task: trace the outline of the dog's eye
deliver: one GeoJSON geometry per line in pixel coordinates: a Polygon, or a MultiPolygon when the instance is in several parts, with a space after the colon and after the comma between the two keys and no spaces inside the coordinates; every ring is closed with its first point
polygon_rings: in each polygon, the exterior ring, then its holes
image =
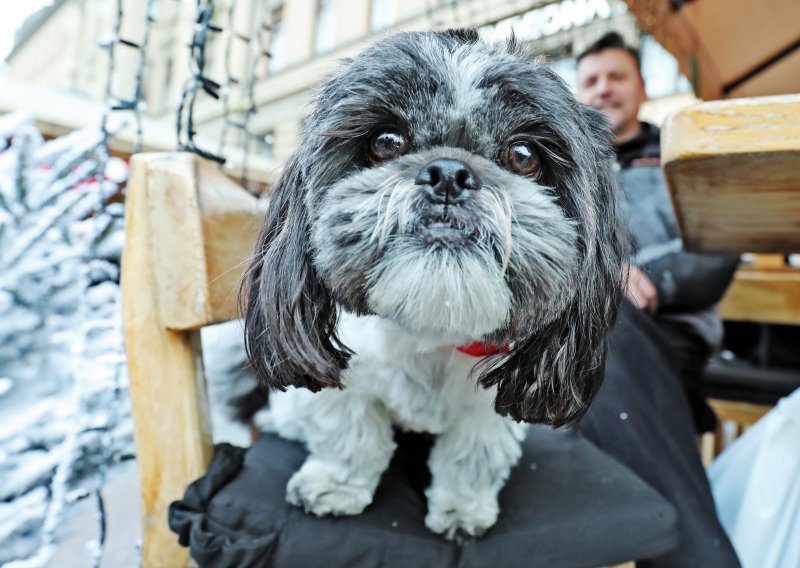
{"type": "Polygon", "coordinates": [[[408,149],[408,143],[405,137],[396,131],[385,131],[377,134],[371,139],[369,151],[372,162],[383,162],[397,157],[406,153],[408,149]]]}
{"type": "Polygon", "coordinates": [[[504,166],[521,175],[537,178],[541,172],[541,160],[538,152],[535,147],[531,143],[524,141],[516,141],[507,146],[502,155],[501,160],[504,166]]]}

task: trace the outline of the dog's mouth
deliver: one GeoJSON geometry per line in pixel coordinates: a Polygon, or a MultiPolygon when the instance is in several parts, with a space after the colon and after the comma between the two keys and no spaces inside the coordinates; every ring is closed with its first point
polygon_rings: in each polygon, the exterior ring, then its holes
{"type": "Polygon", "coordinates": [[[451,211],[434,212],[421,216],[417,231],[423,242],[427,244],[436,244],[463,245],[473,240],[477,233],[476,227],[461,215],[455,214],[451,211]]]}

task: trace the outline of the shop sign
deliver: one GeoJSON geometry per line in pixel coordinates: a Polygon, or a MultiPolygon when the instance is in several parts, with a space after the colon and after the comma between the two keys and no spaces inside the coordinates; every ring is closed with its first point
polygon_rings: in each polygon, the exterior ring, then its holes
{"type": "Polygon", "coordinates": [[[595,19],[608,19],[612,14],[612,9],[608,0],[562,0],[500,21],[493,25],[487,26],[480,29],[481,35],[489,41],[500,41],[509,37],[512,31],[519,40],[529,41],[548,36],[577,27],[582,26],[595,19]]]}

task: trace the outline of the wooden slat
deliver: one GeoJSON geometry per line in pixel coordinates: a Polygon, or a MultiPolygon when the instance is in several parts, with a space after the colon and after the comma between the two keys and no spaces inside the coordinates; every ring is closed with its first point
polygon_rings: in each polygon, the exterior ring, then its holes
{"type": "Polygon", "coordinates": [[[147,183],[149,187],[148,214],[153,222],[150,237],[154,260],[157,264],[156,277],[161,318],[167,327],[174,330],[189,330],[235,318],[237,314],[237,293],[240,278],[258,232],[262,216],[258,200],[217,170],[215,166],[192,154],[141,154],[133,160],[148,171],[147,183]]]}
{"type": "Polygon", "coordinates": [[[786,271],[788,268],[785,255],[779,254],[757,254],[752,256],[752,260],[748,262],[748,265],[742,268],[743,270],[754,269],[758,269],[770,271],[786,271]]]}
{"type": "MultiPolygon", "coordinates": [[[[178,546],[177,538],[167,527],[167,509],[171,502],[182,497],[187,484],[203,474],[212,454],[212,445],[205,388],[200,357],[199,332],[175,332],[166,328],[159,305],[156,273],[160,268],[152,245],[156,219],[151,208],[154,192],[168,192],[171,188],[160,179],[161,173],[149,171],[152,158],[133,160],[126,207],[126,239],[122,269],[122,306],[137,454],[142,490],[143,541],[142,562],[145,567],[188,565],[188,551],[178,546]]],[[[181,229],[188,227],[194,232],[194,225],[188,221],[175,226],[181,229]]]]}
{"type": "Polygon", "coordinates": [[[199,195],[205,257],[208,301],[211,310],[210,319],[205,325],[235,318],[238,313],[237,297],[241,278],[250,257],[264,217],[264,212],[258,200],[224,175],[211,163],[201,160],[198,165],[199,195]]]}
{"type": "Polygon", "coordinates": [[[736,274],[734,280],[719,305],[722,318],[728,320],[800,325],[800,270],[792,269],[781,271],[774,270],[740,269],[736,274]]]}
{"type": "Polygon", "coordinates": [[[704,103],[681,110],[669,117],[662,132],[662,162],[686,248],[693,251],[716,252],[794,252],[800,249],[800,165],[800,95],[704,103]]]}

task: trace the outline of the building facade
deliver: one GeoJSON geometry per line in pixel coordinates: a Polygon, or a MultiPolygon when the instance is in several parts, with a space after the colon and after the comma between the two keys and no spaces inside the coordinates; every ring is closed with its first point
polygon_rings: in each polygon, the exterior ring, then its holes
{"type": "MultiPolygon", "coordinates": [[[[623,0],[214,0],[211,22],[222,30],[205,33],[204,75],[221,85],[222,101],[201,95],[193,113],[199,135],[213,141],[223,136],[232,145],[241,144],[242,132],[226,127],[232,117],[243,117],[254,102],[254,110],[246,116],[256,151],[264,160],[283,161],[295,148],[315,86],[343,59],[391,31],[475,26],[486,39],[503,39],[511,32],[528,44],[531,52],[542,57],[570,83],[574,83],[574,56],[611,28],[621,32],[630,43],[643,47],[643,70],[649,83],[657,86],[656,98],[688,91],[688,84],[679,77],[676,63],[650,38],[643,37],[623,0]]],[[[40,84],[83,94],[98,101],[104,101],[109,58],[95,45],[113,33],[115,23],[120,22],[120,36],[137,43],[148,32],[148,46],[142,84],[143,109],[151,117],[167,123],[175,122],[175,109],[183,88],[198,63],[190,58],[188,45],[197,28],[197,7],[193,0],[122,0],[123,14],[119,20],[115,0],[59,0],[22,29],[8,62],[13,81],[40,84]]],[[[130,97],[136,84],[137,51],[117,45],[111,93],[118,98],[130,97]]]]}

